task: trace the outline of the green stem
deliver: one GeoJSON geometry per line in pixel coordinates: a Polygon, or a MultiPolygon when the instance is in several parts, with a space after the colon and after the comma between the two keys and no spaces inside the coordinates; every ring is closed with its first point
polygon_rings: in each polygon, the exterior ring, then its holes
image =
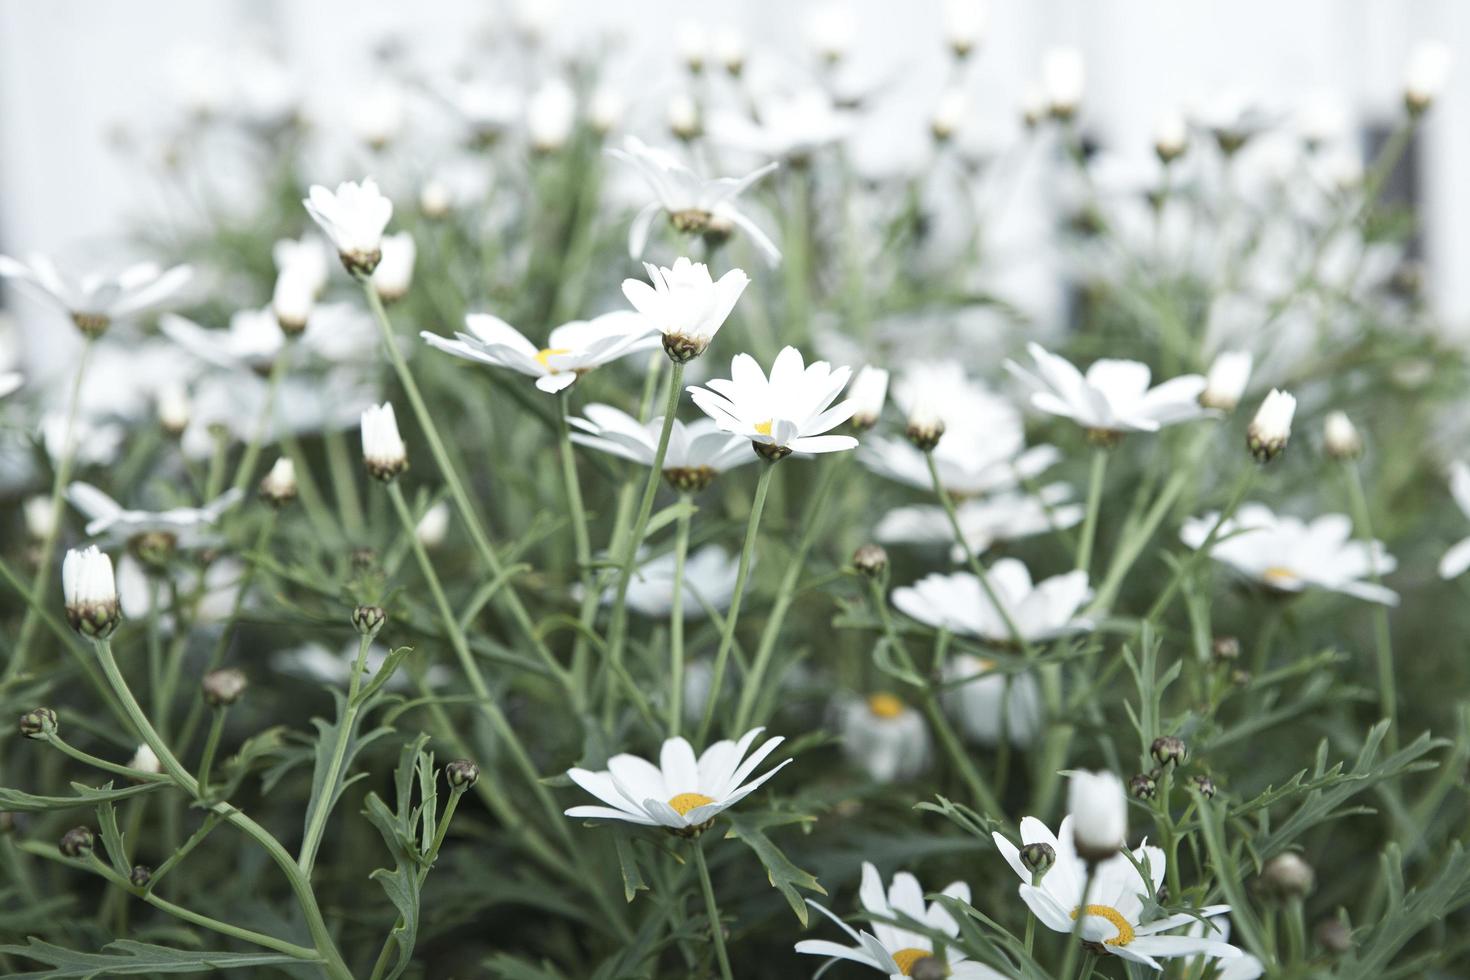
{"type": "Polygon", "coordinates": [[[349,679],[349,690],[338,722],[336,739],[321,786],[321,796],[312,812],[311,822],[307,825],[300,850],[298,864],[305,876],[310,877],[325,828],[337,796],[338,783],[342,778],[347,751],[355,733],[357,715],[361,707],[358,697],[367,657],[374,634],[365,632],[360,637],[359,648],[349,679]]]}
{"type": "MultiPolygon", "coordinates": [[[[692,506],[679,515],[676,524],[675,561],[670,624],[670,669],[668,723],[670,738],[680,735],[682,720],[685,655],[684,646],[684,577],[692,517],[692,506]]],[[[690,496],[686,494],[683,498],[684,503],[691,504],[690,496]]]]}
{"type": "Polygon", "coordinates": [[[42,543],[36,571],[29,593],[38,601],[26,610],[10,660],[4,672],[4,680],[8,681],[20,675],[24,669],[33,635],[38,623],[37,609],[46,597],[64,512],[64,492],[70,480],[76,456],[75,425],[81,399],[81,389],[95,345],[95,337],[88,336],[85,341],[71,389],[63,435],[61,453],[54,476],[49,501],[49,525],[42,543]]]}
{"type": "Polygon", "coordinates": [[[595,583],[591,565],[591,548],[585,508],[579,482],[568,420],[570,411],[570,389],[564,389],[560,396],[561,409],[557,417],[558,442],[562,477],[571,518],[578,572],[584,590],[595,591],[595,583]]]}
{"type": "MultiPolygon", "coordinates": [[[[464,794],[464,786],[452,787],[451,795],[439,820],[435,836],[417,875],[418,885],[422,888],[442,846],[452,819],[460,799],[464,794]]],[[[391,951],[396,944],[394,933],[405,924],[405,919],[400,915],[389,935],[385,940],[370,975],[370,980],[376,980],[381,977],[388,964],[391,951]]]]}
{"type": "Polygon", "coordinates": [[[699,744],[704,744],[707,740],[719,699],[729,656],[732,648],[740,608],[754,554],[758,528],[776,465],[774,461],[762,460],[761,469],[749,517],[730,606],[725,618],[720,643],[716,654],[711,682],[699,735],[699,744]]]}
{"type": "Polygon", "coordinates": [[[226,706],[216,707],[199,766],[197,781],[203,793],[209,794],[209,783],[213,761],[217,752],[223,730],[226,712],[226,706]]]}
{"type": "Polygon", "coordinates": [[[265,398],[248,443],[235,472],[231,488],[243,490],[254,474],[271,422],[276,397],[291,349],[289,343],[281,349],[272,365],[268,378],[265,398]]]}
{"type": "Polygon", "coordinates": [[[365,525],[357,483],[357,471],[352,464],[342,431],[330,427],[323,435],[328,465],[334,494],[345,530],[350,538],[361,535],[365,525]]]}
{"type": "Polygon", "coordinates": [[[170,781],[168,776],[162,774],[146,773],[121,764],[111,762],[92,755],[69,744],[56,733],[46,737],[45,741],[75,760],[98,769],[139,782],[159,782],[170,781]]]}
{"type": "Polygon", "coordinates": [[[1072,977],[1075,972],[1078,957],[1082,950],[1081,936],[1087,900],[1096,876],[1096,863],[1088,861],[1084,887],[1078,907],[1073,911],[1074,923],[1070,940],[1067,947],[1063,967],[1055,976],[1062,978],[1072,977]]]}
{"type": "Polygon", "coordinates": [[[1094,449],[1091,464],[1089,486],[1084,522],[1076,555],[1075,568],[1090,573],[1090,566],[1095,538],[1106,469],[1110,453],[1106,447],[1100,446],[1094,449]]]}
{"type": "MultiPolygon", "coordinates": [[[[1389,752],[1396,751],[1398,736],[1396,718],[1396,677],[1388,609],[1384,604],[1374,602],[1373,610],[1380,712],[1391,724],[1385,740],[1389,752]]],[[[1349,459],[1342,463],[1354,518],[1360,536],[1368,545],[1370,561],[1370,579],[1376,585],[1381,585],[1381,576],[1369,509],[1360,471],[1356,463],[1349,459]]]]}
{"type": "Polygon", "coordinates": [[[726,947],[718,906],[703,850],[702,839],[697,838],[693,843],[692,847],[704,897],[712,937],[723,980],[734,980],[726,947]]]}

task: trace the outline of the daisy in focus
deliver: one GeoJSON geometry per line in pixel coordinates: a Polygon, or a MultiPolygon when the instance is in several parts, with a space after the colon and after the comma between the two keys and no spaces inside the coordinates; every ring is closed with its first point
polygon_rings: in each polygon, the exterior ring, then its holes
{"type": "Polygon", "coordinates": [[[717,281],[712,278],[706,265],[681,257],[669,268],[644,263],[652,285],[635,279],[626,279],[622,287],[625,296],[638,312],[660,331],[665,351],[674,362],[683,363],[701,355],[724,323],[750,280],[741,269],[731,269],[717,281]]]}
{"type": "Polygon", "coordinates": [[[586,372],[631,354],[652,349],[658,345],[657,330],[647,318],[629,311],[616,311],[585,321],[573,321],[552,329],[545,348],[539,348],[504,320],[489,314],[471,314],[464,319],[468,333],[459,332],[454,341],[426,331],[419,335],[430,346],[458,357],[512,370],[535,379],[535,386],[543,392],[556,393],[572,385],[586,372]]]}
{"type": "Polygon", "coordinates": [[[1215,939],[1165,933],[1229,911],[1229,906],[1215,905],[1142,923],[1145,898],[1156,893],[1165,878],[1166,860],[1162,849],[1146,845],[1131,851],[1131,857],[1120,852],[1096,864],[1083,907],[1083,891],[1088,878],[1088,867],[1078,854],[1073,838],[1074,816],[1064,819],[1057,835],[1034,817],[1022,818],[1020,847],[997,832],[992,835],[997,849],[1020,878],[1019,895],[1040,922],[1057,933],[1072,935],[1077,917],[1082,916],[1081,939],[1105,953],[1160,970],[1159,959],[1196,955],[1230,960],[1242,956],[1240,949],[1215,939]],[[1139,867],[1146,867],[1150,881],[1141,876],[1139,867]]]}
{"type": "MultiPolygon", "coordinates": [[[[875,866],[864,861],[859,896],[863,912],[872,917],[871,932],[855,930],[817,902],[807,902],[836,923],[856,945],[848,946],[826,940],[802,940],[795,945],[795,952],[860,963],[898,980],[915,975],[915,967],[923,961],[938,959],[942,954],[947,976],[962,980],[1004,980],[1004,975],[983,964],[968,961],[960,948],[947,946],[937,950],[931,937],[886,921],[893,919],[908,919],[950,937],[959,936],[959,924],[940,902],[924,903],[924,889],[911,873],[900,871],[894,875],[887,891],[875,866]]],[[[966,904],[970,902],[970,889],[967,883],[956,881],[945,887],[940,894],[966,904]]]]}
{"type": "Polygon", "coordinates": [[[1210,412],[1199,401],[1207,380],[1201,375],[1182,375],[1150,388],[1151,372],[1147,365],[1131,360],[1099,359],[1092,364],[1084,376],[1070,361],[1049,352],[1034,342],[1027,345],[1035,366],[1035,374],[1013,361],[1005,362],[1008,370],[1031,389],[1030,404],[1039,411],[1074,421],[1102,441],[1114,440],[1127,432],[1155,432],[1164,427],[1209,416],[1210,412]]]}
{"type": "Polygon", "coordinates": [[[658,765],[628,753],[610,757],[606,771],[572,768],[567,774],[576,784],[608,805],[584,805],[568,809],[565,815],[576,818],[613,819],[641,825],[661,827],[680,836],[697,836],[722,812],[738,803],[791,762],[790,758],[746,783],[747,779],[784,739],[779,736],[771,737],[747,757],[751,746],[764,729],[759,727],[747,732],[739,741],[723,740],[712,744],[697,759],[689,742],[681,736],[664,741],[658,765]]]}
{"type": "MultiPolygon", "coordinates": [[[[1222,522],[1210,550],[1211,557],[1253,582],[1279,593],[1298,593],[1311,589],[1321,589],[1391,606],[1398,604],[1398,594],[1368,578],[1393,572],[1397,561],[1384,550],[1383,542],[1352,539],[1352,521],[1344,514],[1326,514],[1308,523],[1296,517],[1275,515],[1265,504],[1247,503],[1239,507],[1234,517],[1222,522]]],[[[1213,512],[1186,521],[1181,529],[1181,540],[1191,548],[1201,549],[1220,516],[1213,512]]]]}
{"type": "Polygon", "coordinates": [[[1092,596],[1086,573],[1077,569],[1033,584],[1028,568],[1018,559],[1006,558],[996,562],[988,572],[989,581],[1006,615],[992,604],[979,579],[971,573],[931,574],[910,586],[894,589],[892,596],[893,605],[908,616],[930,626],[981,639],[994,644],[1009,645],[1014,641],[1007,617],[1025,642],[1048,640],[1093,629],[1093,623],[1077,613],[1092,596]]]}
{"type": "Polygon", "coordinates": [[[189,282],[194,272],[189,265],[181,265],[165,270],[152,263],[142,263],[131,266],[112,276],[96,274],[75,278],[63,273],[49,257],[36,254],[24,262],[0,254],[0,277],[11,278],[30,289],[35,294],[61,308],[85,335],[94,336],[103,333],[111,323],[143,312],[162,303],[173,296],[189,282]]]}
{"type": "Polygon", "coordinates": [[[788,346],[778,354],[768,378],[750,354],[739,354],[732,360],[730,380],[719,379],[687,388],[695,402],[722,430],[734,433],[750,441],[759,455],[774,462],[794,452],[816,454],[849,450],[859,445],[852,436],[823,434],[851,418],[854,408],[849,400],[833,404],[851,376],[850,368],[833,368],[825,360],[806,365],[799,350],[788,346]]]}
{"type": "Polygon", "coordinates": [[[747,235],[772,266],[780,262],[780,251],[763,230],[736,206],[737,198],[761,179],[777,169],[778,163],[771,162],[739,178],[702,178],[670,152],[649,146],[635,136],[627,136],[622,147],[606,150],[607,154],[632,166],[657,197],[637,213],[629,230],[628,251],[636,260],[643,256],[654,219],[661,213],[667,214],[671,225],[680,232],[715,237],[729,234],[731,228],[738,228],[747,235]]]}
{"type": "MultiPolygon", "coordinates": [[[[753,461],[747,441],[738,436],[720,430],[712,420],[705,418],[686,424],[674,419],[662,467],[662,475],[671,486],[683,492],[693,492],[704,489],[721,473],[753,461]]],[[[584,409],[585,418],[570,418],[571,425],[580,430],[571,434],[572,442],[617,456],[643,466],[651,466],[655,460],[664,419],[660,416],[642,424],[626,413],[607,405],[593,403],[584,409]]]]}

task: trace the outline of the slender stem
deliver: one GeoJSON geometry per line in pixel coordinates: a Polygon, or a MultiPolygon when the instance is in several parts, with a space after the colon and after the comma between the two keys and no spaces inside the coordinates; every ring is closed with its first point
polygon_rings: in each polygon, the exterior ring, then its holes
{"type": "Polygon", "coordinates": [[[1229,499],[1200,546],[1182,562],[1166,588],[1160,594],[1145,616],[1145,622],[1154,624],[1168,607],[1175,594],[1195,567],[1206,558],[1226,523],[1231,517],[1255,482],[1260,467],[1252,465],[1242,470],[1229,499]]]}
{"type": "MultiPolygon", "coordinates": [[[[1389,752],[1397,748],[1396,699],[1395,667],[1388,610],[1384,603],[1373,603],[1373,610],[1380,712],[1391,724],[1385,739],[1389,752]]],[[[1369,555],[1369,569],[1371,581],[1376,585],[1381,585],[1381,570],[1366,495],[1357,463],[1350,459],[1342,463],[1355,523],[1362,538],[1367,544],[1369,555]]]]}
{"type": "Polygon", "coordinates": [[[591,567],[591,549],[585,508],[578,478],[569,425],[570,401],[570,389],[564,389],[560,396],[560,411],[557,417],[558,440],[562,477],[572,524],[576,560],[583,587],[588,590],[595,589],[594,577],[591,567]]]}
{"type": "Polygon", "coordinates": [[[85,341],[71,389],[63,435],[61,452],[54,476],[48,507],[49,519],[30,593],[38,602],[27,607],[11,657],[4,673],[4,679],[9,680],[21,674],[26,664],[29,647],[38,623],[37,608],[46,597],[64,512],[64,491],[69,482],[75,461],[75,425],[81,398],[81,389],[95,345],[95,338],[89,335],[85,341]]]}
{"type": "Polygon", "coordinates": [[[321,786],[321,796],[312,812],[312,819],[306,828],[297,863],[304,875],[310,877],[325,828],[336,800],[338,783],[342,778],[347,751],[354,735],[360,705],[357,697],[373,634],[365,632],[360,637],[359,648],[349,679],[349,690],[338,721],[336,737],[321,786]]]}
{"type": "Polygon", "coordinates": [[[1079,905],[1072,913],[1074,921],[1071,937],[1066,950],[1064,964],[1056,976],[1060,978],[1068,978],[1074,975],[1078,957],[1082,950],[1081,939],[1083,922],[1086,916],[1087,901],[1096,876],[1096,862],[1088,861],[1084,887],[1079,905]]]}
{"type": "Polygon", "coordinates": [[[252,477],[271,425],[275,400],[292,347],[288,344],[280,350],[270,370],[265,397],[251,437],[239,462],[231,486],[235,489],[243,490],[252,477]]]}
{"type": "Polygon", "coordinates": [[[740,608],[754,554],[758,528],[776,466],[775,462],[763,460],[760,464],[761,469],[749,517],[730,606],[725,618],[720,644],[717,650],[709,692],[699,733],[699,744],[704,744],[707,740],[719,699],[729,656],[732,648],[740,608]]]}
{"type": "Polygon", "coordinates": [[[1095,538],[1106,469],[1110,453],[1106,447],[1100,446],[1094,449],[1091,464],[1089,486],[1084,522],[1076,555],[1075,568],[1090,573],[1090,565],[1095,538]]]}
{"type": "MultiPolygon", "coordinates": [[[[668,723],[670,738],[680,735],[682,720],[685,655],[684,646],[684,577],[692,517],[692,506],[679,515],[676,524],[675,561],[670,624],[670,669],[668,723]]],[[[686,504],[691,502],[688,494],[682,498],[686,504]]]]}
{"type": "Polygon", "coordinates": [[[75,760],[98,769],[139,782],[161,782],[170,781],[168,776],[136,770],[128,766],[108,761],[95,756],[71,745],[55,733],[44,739],[50,744],[75,760]]]}
{"type": "Polygon", "coordinates": [[[711,934],[714,944],[723,980],[734,980],[727,951],[718,907],[712,883],[703,851],[702,838],[697,838],[693,843],[692,848],[704,896],[711,934]]]}
{"type": "MultiPolygon", "coordinates": [[[[610,619],[607,657],[609,670],[614,677],[620,676],[627,631],[627,595],[637,564],[637,557],[647,530],[660,480],[681,393],[684,363],[674,362],[672,368],[666,405],[659,440],[647,478],[637,514],[620,561],[619,576],[610,619]]],[[[611,728],[615,703],[610,677],[604,712],[604,725],[611,728]]]]}
{"type": "Polygon", "coordinates": [[[209,783],[213,761],[217,752],[223,730],[226,712],[226,707],[222,705],[214,709],[214,714],[200,761],[197,780],[202,792],[207,795],[209,791],[209,783]]]}
{"type": "Polygon", "coordinates": [[[352,464],[342,431],[335,428],[328,428],[323,437],[333,490],[344,527],[349,536],[361,535],[364,526],[363,512],[357,485],[357,471],[352,464]]]}

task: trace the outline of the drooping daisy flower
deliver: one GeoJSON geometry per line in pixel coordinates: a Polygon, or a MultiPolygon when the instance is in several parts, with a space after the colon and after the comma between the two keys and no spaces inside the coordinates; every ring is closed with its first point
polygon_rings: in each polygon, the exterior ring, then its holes
{"type": "Polygon", "coordinates": [[[921,774],[930,759],[929,731],[921,713],[892,694],[879,691],[864,698],[846,698],[837,708],[838,729],[844,754],[852,764],[861,768],[874,782],[887,783],[911,779],[921,774]]]}
{"type": "Polygon", "coordinates": [[[724,323],[749,282],[743,270],[731,269],[717,281],[713,280],[706,265],[680,256],[671,269],[644,263],[652,285],[635,279],[625,279],[622,288],[625,296],[638,312],[661,332],[666,353],[676,362],[683,363],[701,355],[724,323]]]}
{"type": "Polygon", "coordinates": [[[85,335],[96,336],[104,332],[112,322],[140,313],[163,302],[178,292],[192,278],[192,268],[185,264],[164,270],[152,263],[136,264],[113,276],[93,274],[76,279],[64,274],[47,256],[32,254],[25,263],[0,254],[0,277],[13,278],[39,296],[59,306],[85,335]]]}
{"type": "Polygon", "coordinates": [[[586,372],[627,355],[652,349],[658,345],[657,329],[649,320],[632,311],[618,311],[599,316],[589,321],[573,321],[553,329],[548,338],[548,346],[539,349],[521,333],[500,318],[487,314],[472,314],[466,317],[467,333],[457,333],[454,341],[425,331],[419,336],[433,347],[462,358],[513,370],[536,379],[536,388],[553,394],[573,384],[586,372]]]}
{"type": "Polygon", "coordinates": [[[203,507],[179,507],[157,512],[126,509],[103,491],[87,483],[74,482],[66,489],[67,499],[88,519],[84,532],[109,544],[126,544],[130,551],[146,562],[159,564],[175,551],[196,549],[217,541],[213,531],[221,516],[240,502],[244,494],[238,490],[230,490],[203,507]]]}
{"type": "Polygon", "coordinates": [[[742,800],[793,760],[786,760],[754,779],[744,782],[784,739],[779,736],[770,738],[746,758],[751,745],[765,729],[760,726],[746,733],[738,742],[723,740],[712,744],[697,759],[689,742],[680,736],[664,741],[658,765],[628,753],[610,757],[607,770],[593,771],[573,767],[567,775],[582,788],[608,805],[583,805],[566,810],[567,817],[621,820],[645,826],[659,826],[681,836],[695,836],[707,828],[720,813],[742,800]]]}
{"type": "MultiPolygon", "coordinates": [[[[729,607],[738,577],[738,558],[719,545],[712,543],[687,555],[683,578],[683,614],[686,620],[702,619],[708,609],[723,611],[729,607]]],[[[650,618],[667,618],[672,611],[676,561],[673,552],[667,552],[637,566],[628,588],[626,603],[629,608],[650,618]]],[[[609,589],[603,596],[604,604],[612,604],[616,593],[609,589]]]]}
{"type": "MultiPolygon", "coordinates": [[[[661,473],[671,486],[683,492],[695,492],[708,486],[716,476],[730,469],[754,461],[745,439],[720,430],[712,420],[705,418],[686,424],[677,419],[673,422],[661,473]]],[[[581,431],[572,433],[572,442],[621,457],[643,466],[652,466],[663,426],[662,416],[641,423],[626,413],[607,405],[591,404],[584,410],[585,418],[571,418],[570,424],[581,431]]]]}
{"type": "Polygon", "coordinates": [[[1017,746],[1025,747],[1031,744],[1040,730],[1042,715],[1040,692],[1035,676],[1029,672],[1010,674],[997,670],[992,662],[970,654],[950,654],[945,663],[944,674],[946,685],[944,704],[958,718],[965,733],[982,745],[995,746],[1004,737],[1017,746]]]}
{"type": "Polygon", "coordinates": [[[1034,374],[1013,361],[1005,362],[1008,370],[1032,389],[1030,404],[1039,411],[1070,419],[1101,438],[1115,438],[1128,431],[1154,432],[1166,426],[1207,416],[1209,412],[1198,401],[1207,384],[1201,375],[1183,375],[1150,388],[1150,368],[1141,362],[1103,358],[1093,363],[1085,375],[1064,358],[1051,353],[1034,342],[1027,346],[1038,371],[1034,374]]]}
{"type": "MultiPolygon", "coordinates": [[[[1393,590],[1366,580],[1375,572],[1386,575],[1396,569],[1396,560],[1383,549],[1383,543],[1352,540],[1352,522],[1345,514],[1326,514],[1308,523],[1298,518],[1276,515],[1263,504],[1246,503],[1222,524],[1209,554],[1251,581],[1281,593],[1298,593],[1315,587],[1389,605],[1397,605],[1398,597],[1393,590]]],[[[1186,521],[1181,529],[1181,540],[1191,548],[1201,548],[1220,515],[1212,512],[1186,521]]]]}
{"type": "MultiPolygon", "coordinates": [[[[942,954],[950,976],[958,980],[1004,980],[1004,975],[982,964],[968,961],[963,951],[954,946],[945,945],[938,951],[929,936],[892,924],[889,920],[904,917],[950,937],[958,936],[959,924],[939,901],[925,905],[923,888],[912,874],[901,871],[895,874],[886,893],[878,870],[871,863],[863,862],[860,896],[863,911],[874,918],[871,932],[855,930],[817,902],[808,903],[837,924],[856,945],[848,946],[825,940],[802,940],[795,945],[796,952],[860,963],[898,980],[912,976],[917,964],[942,954]]],[[[947,886],[940,894],[968,904],[971,891],[966,883],[957,881],[947,886]]]]}
{"type": "Polygon", "coordinates": [[[263,375],[268,373],[286,343],[286,335],[279,323],[279,314],[273,309],[249,309],[238,311],[231,316],[227,331],[209,329],[187,318],[174,314],[165,314],[160,320],[160,328],[165,335],[189,353],[211,365],[232,370],[248,370],[263,375]]]}
{"type": "Polygon", "coordinates": [[[347,271],[356,276],[369,276],[381,260],[381,248],[383,233],[392,216],[393,208],[392,201],[382,194],[373,178],[365,178],[361,184],[351,181],[340,183],[334,192],[319,184],[310,188],[309,197],[302,202],[308,212],[334,244],[347,271]]]}
{"type": "MultiPolygon", "coordinates": [[[[955,510],[966,546],[972,554],[980,554],[997,542],[1015,540],[1075,525],[1083,518],[1083,507],[1075,502],[1072,487],[1061,482],[1042,487],[1037,494],[1010,491],[983,498],[962,501],[955,510]]],[[[954,533],[945,509],[936,505],[916,505],[891,509],[875,527],[874,536],[881,543],[948,544],[955,562],[965,561],[964,549],[954,541],[954,533]]]]}
{"type": "Polygon", "coordinates": [[[815,454],[848,450],[857,447],[857,440],[847,435],[823,435],[852,416],[853,407],[850,400],[832,404],[846,385],[851,372],[847,367],[833,369],[825,360],[806,365],[798,349],[788,346],[778,354],[768,378],[750,354],[738,354],[731,362],[731,378],[708,381],[705,387],[689,386],[693,401],[723,429],[749,439],[758,453],[768,460],[778,460],[794,452],[815,454]]]}
{"type": "Polygon", "coordinates": [[[634,258],[641,258],[646,247],[653,220],[661,213],[667,213],[670,222],[678,231],[688,234],[705,234],[733,226],[745,232],[771,265],[780,261],[780,251],[762,229],[736,206],[736,198],[779,165],[771,162],[740,178],[705,179],[697,174],[671,153],[649,146],[635,136],[627,136],[622,148],[608,149],[607,154],[633,166],[658,198],[640,210],[629,228],[628,253],[634,258]]]}
{"type": "MultiPolygon", "coordinates": [[[[1092,629],[1092,622],[1076,614],[1091,595],[1086,572],[1076,570],[1033,584],[1028,569],[1019,559],[1007,558],[997,561],[988,572],[989,583],[1020,634],[1028,642],[1046,640],[1092,629]]],[[[891,596],[894,606],[917,621],[1002,645],[1014,642],[1006,620],[989,600],[980,580],[967,571],[946,575],[934,573],[907,587],[896,588],[891,596]]]]}
{"type": "Polygon", "coordinates": [[[1081,938],[1103,952],[1161,970],[1158,960],[1181,956],[1205,956],[1230,960],[1242,956],[1240,949],[1214,939],[1161,934],[1229,911],[1229,906],[1217,905],[1142,923],[1143,898],[1155,892],[1164,879],[1167,858],[1160,848],[1145,845],[1132,852],[1133,861],[1146,866],[1153,885],[1152,890],[1126,854],[1118,853],[1096,864],[1084,908],[1083,891],[1089,873],[1086,864],[1078,855],[1073,840],[1073,817],[1065,818],[1056,836],[1034,816],[1022,819],[1020,849],[999,833],[992,834],[998,850],[1020,878],[1019,894],[1033,914],[1052,931],[1071,935],[1078,915],[1082,916],[1081,938]],[[1022,850],[1047,852],[1051,867],[1038,872],[1029,867],[1022,850]],[[1032,884],[1040,872],[1040,883],[1032,884]]]}
{"type": "MultiPolygon", "coordinates": [[[[1439,575],[1445,580],[1457,577],[1470,567],[1470,536],[1453,545],[1444,555],[1438,566],[1439,575]]],[[[1453,499],[1465,516],[1470,519],[1470,466],[1461,460],[1451,464],[1449,485],[1453,499]]]]}

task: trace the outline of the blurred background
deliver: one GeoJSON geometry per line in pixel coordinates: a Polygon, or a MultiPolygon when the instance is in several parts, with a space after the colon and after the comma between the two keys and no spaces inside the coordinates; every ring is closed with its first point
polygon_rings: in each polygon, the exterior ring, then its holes
{"type": "MultiPolygon", "coordinates": [[[[418,4],[332,0],[306,2],[154,0],[105,5],[80,0],[0,0],[0,253],[51,252],[78,269],[103,258],[121,261],[119,242],[193,207],[167,172],[187,112],[219,110],[217,103],[291,101],[323,134],[305,178],[326,183],[371,172],[401,196],[392,175],[345,137],[373,122],[362,117],[375,85],[374,59],[408,57],[423,65],[462,65],[465,72],[512,74],[476,41],[508,25],[540,36],[550,57],[607,51],[606,73],[628,95],[623,128],[656,140],[681,79],[680,47],[696,24],[711,37],[735,31],[756,61],[800,60],[824,30],[851,47],[837,82],[892,122],[853,137],[852,157],[859,172],[924,166],[930,117],[953,79],[951,62],[933,48],[945,18],[941,0],[852,0],[849,19],[831,19],[831,4],[768,0],[722,3],[667,0],[515,0],[418,4]]],[[[1470,55],[1470,5],[1458,0],[1248,0],[1182,3],[1167,0],[998,0],[991,4],[983,42],[961,83],[967,95],[962,136],[974,145],[1005,145],[1022,125],[1020,108],[1049,48],[1063,44],[1081,51],[1087,71],[1082,127],[1090,145],[1128,166],[1152,163],[1153,132],[1163,114],[1250,103],[1281,119],[1314,114],[1367,160],[1399,119],[1404,64],[1415,42],[1432,38],[1470,55]]],[[[1470,71],[1459,71],[1388,184],[1386,198],[1411,205],[1422,220],[1411,252],[1424,260],[1428,296],[1452,331],[1470,323],[1470,261],[1470,71]]],[[[60,317],[8,288],[3,302],[19,325],[19,361],[30,370],[46,369],[60,317]]],[[[249,195],[255,174],[222,157],[210,162],[209,183],[249,195]]],[[[1042,207],[1008,209],[1018,242],[1026,240],[1026,225],[1050,221],[1042,207]]],[[[409,146],[396,148],[394,167],[433,168],[409,146]]],[[[406,108],[415,125],[427,117],[418,103],[406,108]]],[[[1049,189],[1031,188],[1044,203],[1049,189]]]]}

